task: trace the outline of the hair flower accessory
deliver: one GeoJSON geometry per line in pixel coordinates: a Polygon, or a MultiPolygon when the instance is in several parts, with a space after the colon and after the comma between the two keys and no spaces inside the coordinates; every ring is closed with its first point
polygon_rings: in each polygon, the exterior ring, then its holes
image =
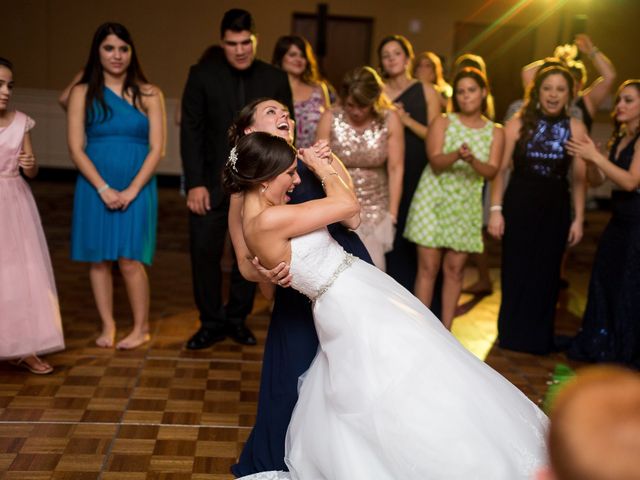
{"type": "Polygon", "coordinates": [[[238,171],[236,165],[237,159],[238,159],[236,146],[234,146],[230,151],[227,163],[234,172],[238,173],[238,171]]]}

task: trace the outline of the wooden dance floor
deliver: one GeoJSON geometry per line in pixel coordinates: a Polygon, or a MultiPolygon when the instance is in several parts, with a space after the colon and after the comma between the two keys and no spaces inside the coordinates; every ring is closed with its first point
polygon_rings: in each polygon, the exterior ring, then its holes
{"type": "MultiPolygon", "coordinates": [[[[229,471],[253,425],[258,395],[262,351],[269,319],[269,304],[259,297],[248,323],[258,337],[258,346],[244,347],[227,340],[209,349],[195,352],[183,350],[184,341],[199,327],[192,296],[185,201],[172,186],[160,188],[158,246],[154,265],[149,270],[152,291],[151,312],[152,342],[132,352],[97,348],[94,343],[99,323],[88,280],[87,266],[69,261],[69,236],[73,183],[41,180],[32,184],[41,213],[53,261],[60,298],[67,346],[65,351],[46,358],[57,368],[51,376],[37,376],[0,362],[0,480],[54,479],[58,480],[231,479],[229,471]]],[[[456,319],[453,330],[466,346],[499,371],[536,402],[543,396],[549,373],[557,362],[567,362],[563,354],[541,357],[504,351],[493,346],[500,297],[498,288],[494,294],[479,300],[463,296],[461,311],[470,310],[456,319]]],[[[558,332],[574,333],[584,304],[589,271],[598,238],[608,214],[590,211],[585,241],[571,252],[568,263],[569,290],[563,292],[559,307],[558,332]]],[[[131,317],[121,277],[116,276],[115,301],[120,338],[131,326],[131,317]]],[[[491,242],[489,248],[493,268],[499,260],[499,244],[491,242]]],[[[499,270],[492,268],[493,279],[499,278],[499,270]]]]}

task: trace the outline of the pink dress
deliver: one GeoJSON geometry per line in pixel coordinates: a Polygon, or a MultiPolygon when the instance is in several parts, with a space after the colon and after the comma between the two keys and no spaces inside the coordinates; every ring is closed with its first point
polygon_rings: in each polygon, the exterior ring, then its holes
{"type": "Polygon", "coordinates": [[[0,359],[15,359],[35,354],[44,354],[63,349],[64,343],[58,299],[48,250],[37,208],[29,186],[19,174],[18,157],[22,147],[24,135],[35,125],[34,121],[22,112],[16,112],[13,121],[6,127],[0,127],[0,359]]]}

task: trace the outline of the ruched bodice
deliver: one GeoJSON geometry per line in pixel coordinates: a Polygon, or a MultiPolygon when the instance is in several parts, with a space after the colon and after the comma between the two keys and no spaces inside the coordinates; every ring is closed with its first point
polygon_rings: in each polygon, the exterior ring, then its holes
{"type": "Polygon", "coordinates": [[[572,157],[568,153],[565,148],[565,144],[571,135],[570,124],[570,117],[542,117],[536,125],[533,133],[529,137],[518,140],[514,154],[514,175],[541,177],[558,180],[566,180],[572,157]]]}
{"type": "Polygon", "coordinates": [[[87,124],[86,131],[88,148],[91,144],[100,142],[133,143],[148,145],[149,127],[149,121],[145,115],[111,90],[105,87],[103,91],[106,102],[110,110],[106,116],[106,120],[102,121],[104,116],[102,110],[95,101],[93,105],[93,119],[87,124]]]}
{"type": "Polygon", "coordinates": [[[329,234],[327,230],[323,228],[291,240],[291,256],[290,271],[293,277],[291,286],[314,301],[327,290],[340,273],[354,261],[355,257],[347,253],[329,234]]]}

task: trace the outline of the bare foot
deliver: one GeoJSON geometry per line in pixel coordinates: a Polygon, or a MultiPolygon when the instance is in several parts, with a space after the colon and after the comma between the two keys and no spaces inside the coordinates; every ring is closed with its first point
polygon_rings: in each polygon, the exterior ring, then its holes
{"type": "Polygon", "coordinates": [[[150,339],[150,334],[146,332],[137,332],[134,330],[117,344],[116,348],[120,350],[129,350],[134,349],[149,341],[150,339]]]}
{"type": "Polygon", "coordinates": [[[111,348],[114,346],[115,338],[116,333],[115,324],[109,326],[103,325],[103,329],[101,335],[97,338],[95,342],[97,346],[104,348],[111,348]]]}

